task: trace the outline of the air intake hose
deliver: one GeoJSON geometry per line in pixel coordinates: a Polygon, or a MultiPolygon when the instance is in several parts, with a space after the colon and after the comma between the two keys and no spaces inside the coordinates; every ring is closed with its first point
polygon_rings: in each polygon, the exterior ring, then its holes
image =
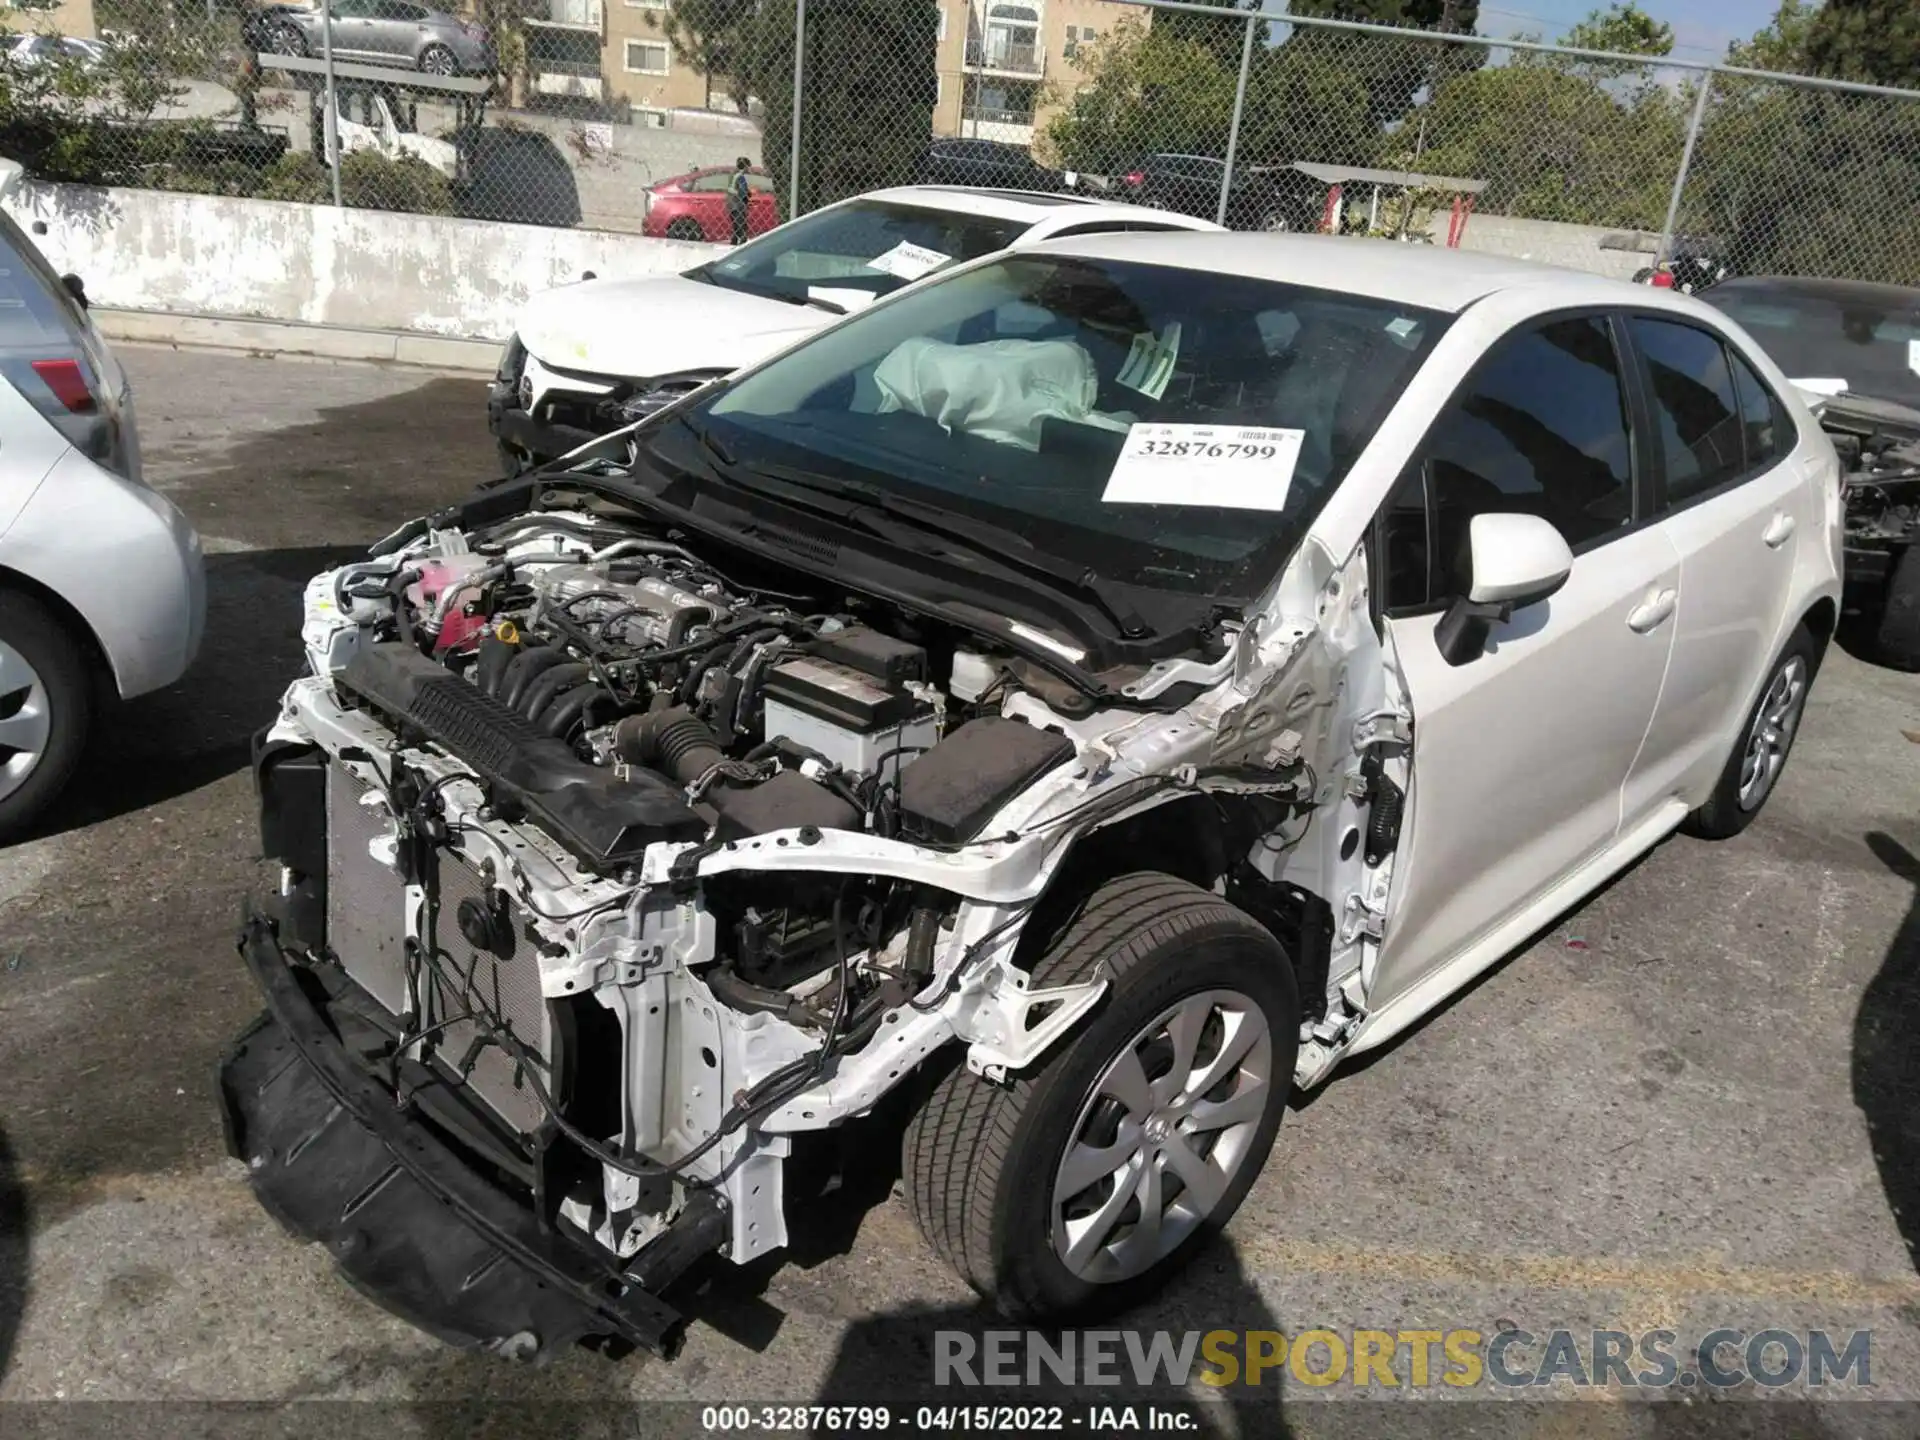
{"type": "Polygon", "coordinates": [[[615,753],[630,763],[663,772],[683,784],[690,785],[726,757],[712,729],[685,707],[674,707],[625,719],[614,730],[615,753]]]}

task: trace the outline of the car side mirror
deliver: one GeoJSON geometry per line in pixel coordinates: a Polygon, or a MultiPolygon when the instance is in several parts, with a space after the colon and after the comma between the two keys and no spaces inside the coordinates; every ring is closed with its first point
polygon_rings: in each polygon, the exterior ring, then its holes
{"type": "Polygon", "coordinates": [[[1493,623],[1506,623],[1516,610],[1542,602],[1563,587],[1574,561],[1566,541],[1552,524],[1538,516],[1514,513],[1489,513],[1471,517],[1468,542],[1468,570],[1463,594],[1455,599],[1437,626],[1435,636],[1441,655],[1450,665],[1459,666],[1478,658],[1485,650],[1493,623]]]}
{"type": "Polygon", "coordinates": [[[61,283],[76,303],[83,309],[88,309],[90,303],[81,277],[73,273],[68,273],[61,276],[61,283]]]}

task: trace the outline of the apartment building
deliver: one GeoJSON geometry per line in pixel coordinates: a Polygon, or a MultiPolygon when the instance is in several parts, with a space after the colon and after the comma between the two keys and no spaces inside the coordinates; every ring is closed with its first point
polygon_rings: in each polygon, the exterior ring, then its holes
{"type": "Polygon", "coordinates": [[[707,75],[675,54],[665,29],[670,0],[547,0],[547,16],[526,19],[529,85],[535,94],[627,103],[638,109],[704,108],[714,100],[707,75]]]}
{"type": "Polygon", "coordinates": [[[1126,12],[1105,0],[940,0],[939,97],[934,116],[934,133],[1030,144],[1060,96],[1077,87],[1084,50],[1126,12]]]}
{"type": "MultiPolygon", "coordinates": [[[[1106,0],[938,0],[937,96],[933,133],[1030,144],[1059,98],[1077,86],[1086,49],[1128,12],[1106,0]]],[[[665,28],[671,0],[546,0],[547,16],[526,20],[529,84],[534,93],[627,103],[639,109],[731,108],[731,97],[716,89],[703,72],[676,55],[665,28]]]]}

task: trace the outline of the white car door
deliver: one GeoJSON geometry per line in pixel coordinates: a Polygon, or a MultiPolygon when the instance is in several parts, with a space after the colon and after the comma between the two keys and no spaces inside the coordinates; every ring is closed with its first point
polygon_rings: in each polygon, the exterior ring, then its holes
{"type": "Polygon", "coordinates": [[[1685,795],[1697,801],[1723,769],[1738,729],[1797,615],[1789,614],[1795,590],[1796,533],[1820,523],[1808,510],[1811,492],[1794,459],[1793,424],[1753,367],[1709,328],[1675,316],[1633,315],[1626,323],[1641,365],[1660,478],[1661,524],[1681,554],[1681,581],[1669,678],[1625,799],[1629,822],[1685,795]]]}
{"type": "Polygon", "coordinates": [[[1673,640],[1672,611],[1680,580],[1678,554],[1660,527],[1634,523],[1648,505],[1645,466],[1637,465],[1621,349],[1608,316],[1585,314],[1534,322],[1506,336],[1477,366],[1433,426],[1380,521],[1385,631],[1414,715],[1411,800],[1368,1006],[1373,1011],[1422,987],[1411,1003],[1420,1009],[1498,955],[1486,945],[1610,847],[1620,830],[1622,792],[1657,706],[1673,640]],[[1493,626],[1485,652],[1456,666],[1443,657],[1434,633],[1450,601],[1463,592],[1462,556],[1474,514],[1528,512],[1553,522],[1575,554],[1571,573],[1559,592],[1493,626]]]}

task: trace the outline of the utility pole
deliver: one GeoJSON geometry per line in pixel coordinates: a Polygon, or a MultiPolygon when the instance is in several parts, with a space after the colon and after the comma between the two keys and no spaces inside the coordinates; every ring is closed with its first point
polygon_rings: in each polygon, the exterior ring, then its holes
{"type": "MultiPolygon", "coordinates": [[[[1438,73],[1443,46],[1436,41],[1435,51],[1426,82],[1427,100],[1422,106],[1416,142],[1415,162],[1423,155],[1426,135],[1427,110],[1433,102],[1439,81],[1438,73]]],[[[1435,33],[1446,34],[1454,33],[1454,15],[1456,0],[1443,0],[1442,13],[1435,33]]]]}
{"type": "MultiPolygon", "coordinates": [[[[967,0],[967,33],[963,47],[963,92],[970,81],[973,91],[973,138],[979,139],[981,96],[982,88],[980,75],[971,72],[970,52],[975,31],[973,0],[967,0]]],[[[986,39],[983,26],[980,32],[980,52],[983,63],[986,53],[986,39]]]]}

